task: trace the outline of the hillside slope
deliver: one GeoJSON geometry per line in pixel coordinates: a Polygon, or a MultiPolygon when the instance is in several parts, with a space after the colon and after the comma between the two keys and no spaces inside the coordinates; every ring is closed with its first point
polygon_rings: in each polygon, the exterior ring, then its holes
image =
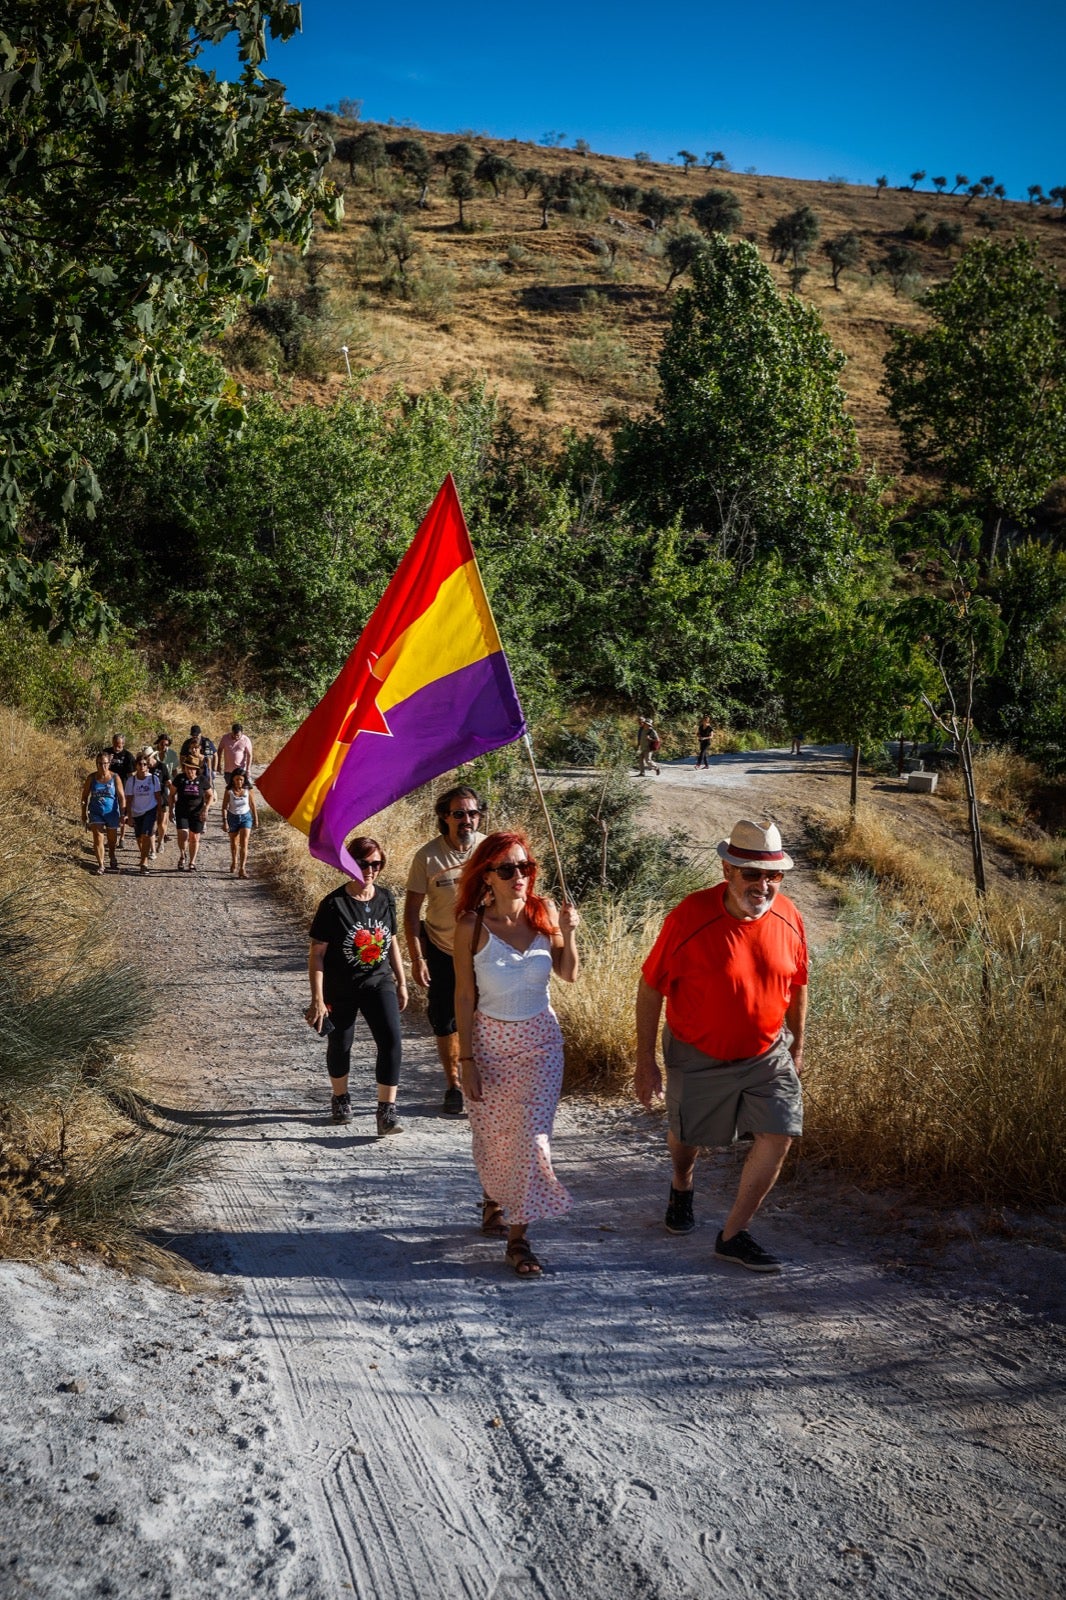
{"type": "MultiPolygon", "coordinates": [[[[1058,208],[984,197],[853,186],[836,179],[818,182],[659,164],[460,134],[378,127],[383,140],[420,139],[434,160],[424,207],[419,207],[419,187],[390,165],[373,174],[336,160],[333,174],[345,187],[346,218],[339,232],[320,231],[309,260],[279,259],[274,295],[310,309],[312,332],[290,364],[297,396],[324,399],[346,380],[342,345],[372,392],[487,380],[519,422],[551,433],[615,426],[623,412],[638,413],[654,402],[654,365],[674,293],[662,255],[662,239],[672,226],[694,226],[688,206],[711,188],[730,190],[742,207],[737,236],[755,242],[784,293],[793,282],[790,266],[772,263],[768,234],[775,219],[804,205],[815,211],[821,227],[798,290],[823,316],[829,334],[849,360],[843,377],[867,469],[898,475],[903,466],[899,442],[878,387],[892,327],[922,323],[919,290],[947,277],[960,250],[906,235],[932,234],[938,223],[961,224],[963,244],[990,232],[1033,239],[1046,259],[1061,272],[1066,258],[1066,226],[1058,208]],[[513,184],[496,197],[484,182],[464,205],[464,228],[439,155],[460,140],[524,168],[551,174],[586,172],[602,185],[658,190],[685,205],[680,217],[657,234],[638,212],[601,199],[580,215],[556,204],[544,229],[538,191],[513,184]],[[415,252],[403,267],[387,262],[368,225],[376,212],[401,211],[415,252]],[[834,290],[823,241],[851,230],[861,236],[862,258],[834,290]],[[917,279],[895,293],[887,273],[870,271],[894,243],[912,247],[921,265],[917,279]]],[[[227,360],[252,387],[266,384],[280,348],[268,334],[246,325],[226,341],[227,360]]],[[[357,125],[339,123],[335,132],[341,152],[357,125]]]]}

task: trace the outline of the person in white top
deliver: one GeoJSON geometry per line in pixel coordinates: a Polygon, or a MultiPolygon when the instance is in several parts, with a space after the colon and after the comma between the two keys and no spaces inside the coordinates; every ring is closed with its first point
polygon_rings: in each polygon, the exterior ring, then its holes
{"type": "Polygon", "coordinates": [[[136,758],[133,773],[125,782],[125,812],[127,821],[132,824],[140,853],[140,872],[146,875],[163,803],[162,787],[158,774],[150,770],[148,755],[142,751],[136,758]]]}
{"type": "Polygon", "coordinates": [[[439,795],[434,804],[440,834],[416,850],[408,875],[404,907],[405,934],[414,985],[428,989],[427,1012],[446,1080],[442,1113],[449,1116],[463,1116],[464,1104],[460,1081],[459,1050],[455,1018],[453,948],[455,928],[455,897],[461,871],[484,836],[477,831],[483,805],[473,788],[459,785],[439,795]]]}
{"type": "Polygon", "coordinates": [[[575,933],[580,919],[575,906],[565,903],[560,910],[534,892],[537,868],[523,832],[495,832],[478,845],[461,876],[456,899],[455,1000],[463,1088],[473,1135],[473,1155],[483,1190],[482,1231],[507,1235],[506,1260],[520,1278],[539,1277],[542,1269],[526,1238],[529,1223],[569,1211],[572,1199],[551,1166],[550,1136],[563,1078],[562,1032],[548,997],[551,975],[572,983],[580,972],[575,933]]]}
{"type": "Polygon", "coordinates": [[[258,828],[258,817],[254,789],[244,769],[237,769],[232,775],[223,797],[221,819],[223,830],[228,831],[231,857],[230,872],[243,879],[248,877],[246,866],[251,828],[258,828]]]}

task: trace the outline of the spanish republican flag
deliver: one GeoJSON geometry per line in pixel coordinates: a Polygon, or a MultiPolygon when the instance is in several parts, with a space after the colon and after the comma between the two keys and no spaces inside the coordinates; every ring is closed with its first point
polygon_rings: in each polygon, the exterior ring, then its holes
{"type": "Polygon", "coordinates": [[[258,780],[258,788],[271,806],[308,836],[311,854],[350,874],[361,877],[343,842],[359,824],[392,802],[457,765],[520,738],[527,728],[476,562],[453,479],[449,474],[338,678],[258,780]]]}

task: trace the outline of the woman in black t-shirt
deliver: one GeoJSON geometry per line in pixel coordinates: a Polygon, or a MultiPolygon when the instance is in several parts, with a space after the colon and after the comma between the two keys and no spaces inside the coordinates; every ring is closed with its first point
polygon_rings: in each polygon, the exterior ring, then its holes
{"type": "Polygon", "coordinates": [[[377,882],[387,861],[378,840],[361,836],[350,843],[349,852],[364,874],[364,882],[348,881],[321,900],[310,929],[309,976],[312,999],[304,1017],[319,1033],[328,1033],[326,1062],[332,1085],[332,1118],[337,1123],[348,1123],[352,1116],[348,1082],[356,1019],[362,1013],[376,1045],[377,1129],[379,1136],[402,1131],[395,1107],[401,1060],[400,1012],[407,1006],[406,977],[397,939],[396,909],[392,893],[377,882]]]}
{"type": "Polygon", "coordinates": [[[186,852],[188,852],[188,871],[195,871],[198,848],[205,827],[207,815],[214,798],[214,793],[207,768],[190,755],[183,759],[181,769],[171,781],[169,795],[169,814],[176,822],[179,857],[176,870],[183,871],[186,866],[186,852]]]}

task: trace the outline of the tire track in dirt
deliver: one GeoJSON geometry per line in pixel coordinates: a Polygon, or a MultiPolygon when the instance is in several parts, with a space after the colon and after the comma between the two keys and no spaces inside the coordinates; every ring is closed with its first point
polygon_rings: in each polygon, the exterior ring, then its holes
{"type": "Polygon", "coordinates": [[[224,845],[210,837],[200,874],[116,885],[131,906],[144,892],[166,909],[166,945],[185,1018],[195,1017],[196,1047],[160,1056],[157,1073],[218,1130],[220,1163],[198,1193],[181,1248],[241,1288],[269,1363],[292,1482],[307,1498],[311,1547],[299,1553],[320,1575],[307,1597],[563,1600],[610,1593],[613,1600],[806,1595],[852,1588],[873,1596],[1047,1596],[1063,1589],[1061,1328],[1014,1305],[1001,1265],[974,1248],[936,1280],[913,1245],[826,1179],[801,1179],[774,1192],[759,1233],[794,1264],[778,1278],[752,1279],[713,1260],[714,1234],[737,1172],[730,1154],[700,1164],[697,1233],[675,1240],[661,1228],[668,1179],[659,1120],[626,1108],[565,1105],[558,1121],[557,1162],[577,1201],[572,1218],[536,1229],[536,1243],[551,1271],[534,1285],[506,1273],[500,1243],[481,1238],[467,1127],[437,1118],[438,1071],[422,1018],[409,1019],[400,1103],[408,1131],[382,1142],[373,1135],[373,1087],[365,1056],[352,1075],[357,1118],[347,1129],[331,1127],[321,1047],[303,1026],[305,940],[255,881],[232,883],[220,871],[224,845]]]}

